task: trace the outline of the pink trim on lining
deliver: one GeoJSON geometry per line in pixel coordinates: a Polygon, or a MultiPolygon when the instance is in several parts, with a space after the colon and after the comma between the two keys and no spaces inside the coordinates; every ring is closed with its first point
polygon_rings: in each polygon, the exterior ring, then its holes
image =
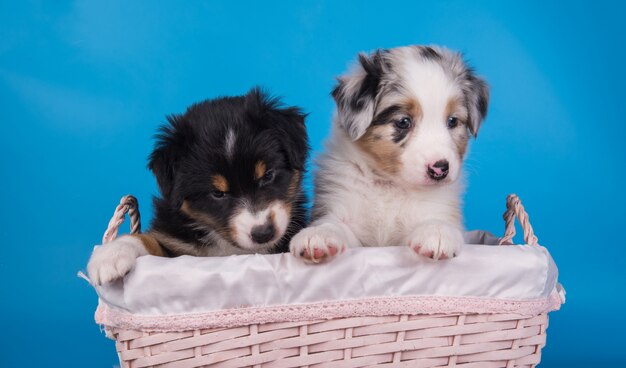
{"type": "Polygon", "coordinates": [[[343,301],[331,301],[303,304],[260,307],[246,307],[217,311],[171,315],[136,315],[113,309],[100,302],[95,314],[95,319],[98,324],[132,330],[153,331],[181,331],[214,328],[227,328],[246,325],[279,322],[291,322],[321,320],[350,317],[397,315],[440,314],[515,314],[532,316],[559,309],[562,302],[558,293],[554,292],[547,298],[530,300],[514,300],[468,297],[410,296],[373,298],[343,301]]]}

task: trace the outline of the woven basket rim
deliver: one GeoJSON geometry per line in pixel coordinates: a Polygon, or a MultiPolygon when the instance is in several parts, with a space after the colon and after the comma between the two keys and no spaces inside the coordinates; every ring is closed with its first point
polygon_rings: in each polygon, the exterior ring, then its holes
{"type": "Polygon", "coordinates": [[[517,300],[473,297],[403,296],[321,302],[304,304],[233,308],[226,310],[164,315],[138,315],[115,309],[100,301],[95,316],[96,322],[101,325],[143,331],[177,331],[210,328],[226,328],[261,323],[290,322],[368,316],[435,314],[512,314],[524,316],[532,316],[560,309],[563,300],[556,290],[546,298],[527,300],[517,300]]]}

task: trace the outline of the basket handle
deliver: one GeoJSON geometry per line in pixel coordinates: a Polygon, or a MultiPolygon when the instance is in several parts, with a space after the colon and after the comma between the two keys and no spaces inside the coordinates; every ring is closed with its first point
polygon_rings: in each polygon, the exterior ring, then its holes
{"type": "Polygon", "coordinates": [[[523,230],[525,243],[531,245],[538,245],[538,239],[535,235],[532,227],[530,223],[529,217],[523,206],[519,197],[515,194],[511,194],[507,196],[506,205],[507,209],[503,215],[505,222],[505,234],[500,240],[499,244],[510,243],[515,235],[516,234],[515,221],[516,216],[523,230]]]}
{"type": "Polygon", "coordinates": [[[108,243],[116,239],[120,225],[124,222],[125,215],[128,213],[131,222],[130,227],[130,233],[132,234],[141,233],[140,213],[139,212],[137,199],[131,195],[127,195],[122,197],[118,206],[117,206],[113,215],[109,222],[107,229],[103,235],[102,244],[108,243]]]}

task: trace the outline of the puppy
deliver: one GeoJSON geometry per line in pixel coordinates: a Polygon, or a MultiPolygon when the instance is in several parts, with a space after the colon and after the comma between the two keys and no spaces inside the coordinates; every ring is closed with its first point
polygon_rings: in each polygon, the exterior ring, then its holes
{"type": "Polygon", "coordinates": [[[378,51],[370,55],[359,55],[359,62],[351,73],[341,77],[332,93],[337,106],[331,135],[325,153],[317,160],[318,168],[315,178],[315,195],[311,226],[298,233],[291,241],[290,250],[296,256],[312,262],[327,260],[343,252],[346,248],[364,246],[409,245],[417,254],[435,259],[455,257],[463,243],[460,198],[462,191],[461,168],[470,135],[476,136],[488,108],[488,87],[465,63],[460,54],[438,47],[410,46],[378,51]]]}
{"type": "Polygon", "coordinates": [[[278,99],[269,97],[258,89],[252,89],[247,95],[209,100],[193,105],[183,114],[168,117],[169,124],[162,127],[154,150],[149,158],[149,167],[156,177],[161,195],[154,199],[155,214],[149,231],[145,234],[124,236],[94,250],[88,265],[89,278],[96,284],[106,283],[124,276],[133,266],[137,257],[148,254],[171,257],[182,255],[205,256],[223,256],[237,254],[286,252],[292,235],[303,227],[305,220],[305,197],[301,187],[301,183],[308,151],[308,140],[304,122],[305,117],[298,107],[282,107],[278,99]]]}

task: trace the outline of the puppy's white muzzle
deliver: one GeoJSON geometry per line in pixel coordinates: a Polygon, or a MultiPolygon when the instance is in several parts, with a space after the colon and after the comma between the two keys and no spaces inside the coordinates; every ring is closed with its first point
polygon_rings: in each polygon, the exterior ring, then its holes
{"type": "Polygon", "coordinates": [[[236,215],[231,220],[231,227],[234,231],[234,240],[242,248],[252,250],[270,245],[281,239],[286,230],[289,220],[289,214],[283,203],[278,201],[272,203],[266,208],[260,211],[251,212],[249,207],[245,207],[236,215]]]}

